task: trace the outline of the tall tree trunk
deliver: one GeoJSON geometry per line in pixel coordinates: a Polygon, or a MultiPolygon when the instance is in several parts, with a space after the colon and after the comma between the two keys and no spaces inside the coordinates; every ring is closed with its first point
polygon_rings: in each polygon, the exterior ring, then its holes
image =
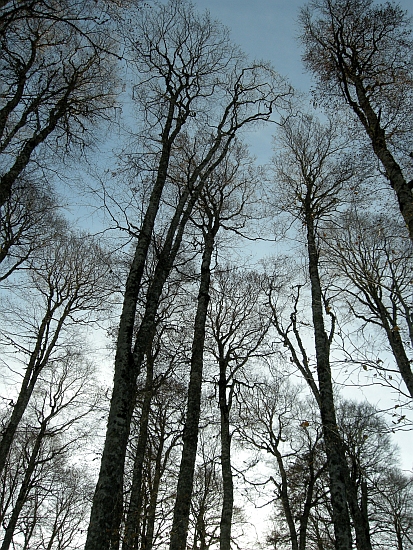
{"type": "Polygon", "coordinates": [[[373,150],[375,154],[383,166],[388,179],[397,196],[400,211],[403,217],[409,232],[410,239],[413,241],[413,194],[404,176],[400,166],[388,148],[385,131],[381,126],[380,113],[376,114],[367,95],[363,82],[360,78],[355,77],[354,82],[359,106],[352,100],[350,94],[346,94],[350,105],[362,123],[371,141],[373,150]]]}
{"type": "MultiPolygon", "coordinates": [[[[146,348],[148,330],[153,330],[149,317],[156,314],[157,305],[162,288],[158,293],[158,299],[155,295],[149,308],[151,313],[147,315],[146,323],[142,322],[134,347],[143,342],[138,360],[133,356],[133,341],[137,303],[143,274],[153,230],[167,176],[172,144],[183,123],[171,131],[175,107],[175,102],[171,98],[168,115],[162,137],[163,146],[156,179],[142,225],[126,284],[116,347],[114,382],[106,434],[99,476],[94,495],[85,550],[116,550],[119,546],[119,532],[123,510],[123,488],[124,466],[132,416],[135,405],[136,393],[136,382],[146,348]]],[[[185,204],[180,203],[181,211],[176,213],[170,225],[168,246],[172,247],[172,242],[185,204]]],[[[165,246],[163,252],[164,261],[169,256],[165,246]]],[[[165,278],[169,273],[167,261],[165,278]]]]}
{"type": "Polygon", "coordinates": [[[230,414],[230,406],[227,396],[227,362],[224,358],[220,360],[219,395],[220,421],[221,455],[221,467],[223,483],[223,499],[220,524],[220,550],[230,550],[231,542],[231,533],[233,510],[233,480],[231,464],[231,453],[230,414]]]}
{"type": "Polygon", "coordinates": [[[144,398],[140,417],[138,443],[135,456],[129,505],[127,516],[125,523],[125,529],[122,550],[134,550],[139,548],[139,538],[141,534],[140,521],[142,506],[142,489],[143,471],[145,456],[147,448],[149,417],[153,392],[153,384],[154,360],[149,353],[147,359],[146,378],[144,392],[144,398]]]}
{"type": "Polygon", "coordinates": [[[159,491],[160,483],[162,475],[162,455],[165,443],[164,434],[160,438],[159,445],[157,449],[154,468],[153,483],[151,488],[148,508],[147,513],[147,523],[145,536],[145,540],[142,541],[141,550],[152,550],[153,544],[153,540],[155,529],[156,511],[156,507],[159,491]]]}
{"type": "Polygon", "coordinates": [[[203,360],[207,311],[209,301],[210,277],[210,267],[215,238],[219,227],[216,223],[213,228],[209,228],[204,238],[204,250],[202,258],[200,283],[197,308],[194,325],[194,331],[191,358],[191,366],[187,405],[187,412],[183,435],[183,447],[177,489],[170,543],[170,550],[186,550],[186,545],[191,501],[197,448],[201,401],[203,366],[203,360]]]}
{"type": "Polygon", "coordinates": [[[283,461],[282,456],[279,450],[277,444],[277,448],[273,447],[273,451],[276,457],[279,470],[281,477],[281,486],[280,491],[281,495],[281,501],[286,521],[288,526],[290,536],[291,550],[299,550],[299,543],[297,534],[297,530],[295,524],[292,510],[290,504],[287,473],[285,470],[283,461]]]}
{"type": "Polygon", "coordinates": [[[179,249],[187,222],[200,193],[209,176],[225,157],[236,132],[227,133],[218,132],[203,159],[194,170],[181,196],[168,230],[146,301],[145,314],[133,345],[136,308],[147,255],[154,225],[167,175],[171,146],[184,122],[182,119],[170,135],[165,130],[162,136],[164,145],[159,166],[157,178],[144,219],[126,285],[116,347],[115,370],[111,403],[99,477],[94,495],[85,550],[116,550],[119,546],[119,532],[122,519],[123,505],[123,487],[124,467],[131,420],[136,398],[136,382],[147,347],[147,343],[151,341],[155,318],[162,290],[179,249]]]}
{"type": "Polygon", "coordinates": [[[2,545],[0,550],[8,550],[10,547],[19,517],[23,507],[26,502],[28,494],[31,488],[32,478],[34,472],[37,465],[37,459],[43,439],[45,435],[48,424],[48,420],[44,420],[41,425],[39,432],[36,437],[35,441],[24,475],[22,483],[20,487],[19,493],[9,521],[6,528],[2,545]]]}
{"type": "Polygon", "coordinates": [[[308,208],[306,217],[307,229],[307,241],[312,303],[312,312],[315,342],[318,379],[320,396],[320,410],[322,421],[330,482],[331,499],[333,511],[333,519],[337,550],[352,550],[352,539],[350,521],[347,505],[347,500],[345,464],[345,456],[341,438],[338,432],[334,401],[329,358],[330,350],[330,343],[326,333],[324,325],[322,293],[318,267],[318,253],[315,238],[315,231],[311,208],[308,208]]]}
{"type": "Polygon", "coordinates": [[[323,428],[330,482],[331,499],[333,511],[333,519],[337,550],[352,550],[352,538],[349,512],[347,506],[348,502],[354,524],[356,535],[357,546],[359,550],[371,550],[370,534],[358,502],[356,488],[351,481],[343,443],[338,429],[335,411],[330,362],[330,341],[325,331],[324,323],[322,294],[318,263],[318,254],[313,214],[310,206],[306,205],[307,242],[312,302],[312,309],[320,399],[320,410],[323,428]]]}

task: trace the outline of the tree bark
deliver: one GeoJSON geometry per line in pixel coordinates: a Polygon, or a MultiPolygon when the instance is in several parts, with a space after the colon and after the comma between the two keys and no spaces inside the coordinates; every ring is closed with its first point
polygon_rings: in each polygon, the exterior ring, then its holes
{"type": "Polygon", "coordinates": [[[221,467],[223,483],[223,500],[221,513],[220,530],[220,550],[230,550],[231,544],[231,533],[234,497],[233,496],[233,480],[231,464],[231,445],[230,422],[229,413],[230,415],[230,404],[227,398],[227,362],[224,358],[220,360],[219,395],[220,421],[221,455],[221,467]]]}
{"type": "Polygon", "coordinates": [[[314,329],[317,369],[320,394],[320,410],[322,421],[330,483],[331,499],[333,511],[333,519],[337,550],[352,550],[352,538],[348,504],[350,508],[356,534],[357,547],[361,550],[371,550],[370,534],[358,502],[356,489],[351,481],[344,446],[338,430],[336,417],[329,356],[330,356],[330,342],[324,326],[322,292],[318,266],[318,254],[316,242],[316,235],[312,210],[309,204],[306,204],[307,241],[312,302],[312,313],[314,329]]]}
{"type": "MultiPolygon", "coordinates": [[[[137,303],[143,274],[152,234],[163,190],[166,182],[172,143],[177,134],[177,129],[171,130],[174,118],[175,100],[171,99],[167,118],[162,136],[163,145],[156,179],[142,225],[134,255],[127,279],[116,347],[114,382],[104,448],[102,456],[99,477],[94,495],[85,550],[102,550],[112,548],[116,550],[119,546],[119,530],[122,517],[124,465],[131,421],[136,399],[136,383],[146,346],[144,345],[140,357],[140,361],[136,361],[132,352],[137,303]]],[[[142,339],[146,340],[149,322],[142,323],[135,344],[142,339]]],[[[151,309],[156,308],[156,303],[151,309]]]]}
{"type": "Polygon", "coordinates": [[[210,281],[210,267],[216,233],[219,227],[215,225],[206,232],[204,240],[204,250],[202,258],[200,283],[197,308],[194,325],[194,332],[191,357],[191,363],[190,380],[188,389],[187,412],[183,435],[183,447],[177,489],[170,543],[170,550],[186,550],[190,508],[193,486],[195,464],[196,458],[201,401],[205,332],[208,304],[210,299],[209,295],[210,281]]]}
{"type": "Polygon", "coordinates": [[[149,503],[147,513],[147,523],[145,537],[142,543],[142,550],[152,550],[155,528],[156,512],[156,508],[159,490],[162,474],[162,455],[164,448],[165,441],[164,436],[164,432],[162,431],[158,447],[156,452],[156,456],[154,468],[153,483],[151,489],[149,503]]]}
{"type": "Polygon", "coordinates": [[[384,168],[390,183],[396,194],[400,211],[403,217],[409,232],[410,239],[413,241],[413,195],[405,178],[400,166],[388,148],[385,132],[380,123],[380,117],[374,110],[367,96],[365,88],[360,78],[354,77],[354,83],[360,107],[356,109],[353,102],[350,104],[361,121],[371,141],[374,152],[384,168]]]}
{"type": "Polygon", "coordinates": [[[147,356],[147,363],[146,378],[144,392],[144,397],[139,426],[139,431],[138,442],[135,456],[130,498],[127,516],[125,523],[125,529],[122,547],[123,550],[131,550],[139,548],[139,538],[142,533],[140,522],[142,507],[142,491],[143,471],[145,456],[147,448],[149,417],[153,392],[153,378],[154,366],[152,357],[147,356]]]}
{"type": "Polygon", "coordinates": [[[316,354],[317,369],[320,397],[320,410],[322,421],[330,482],[331,499],[333,511],[333,518],[336,543],[336,550],[350,550],[352,546],[352,539],[350,521],[347,505],[347,500],[345,464],[345,453],[338,430],[335,410],[329,358],[330,350],[330,344],[324,326],[322,293],[318,267],[318,253],[315,238],[315,231],[311,208],[308,205],[306,213],[307,233],[307,241],[311,289],[312,309],[316,354]]]}

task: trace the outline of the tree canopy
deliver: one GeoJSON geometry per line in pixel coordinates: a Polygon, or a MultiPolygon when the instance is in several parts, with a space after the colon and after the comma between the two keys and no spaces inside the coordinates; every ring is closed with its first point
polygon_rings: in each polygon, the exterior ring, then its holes
{"type": "Polygon", "coordinates": [[[395,3],[376,4],[373,0],[310,0],[298,13],[297,26],[304,67],[315,80],[310,95],[295,89],[268,61],[250,59],[231,39],[230,29],[186,0],[149,1],[0,0],[0,446],[0,549],[102,550],[234,550],[238,548],[292,550],[413,549],[413,474],[395,441],[409,441],[412,425],[413,374],[412,249],[413,234],[412,27],[408,13],[395,3]],[[250,150],[263,142],[274,155],[261,166],[250,150]]]}

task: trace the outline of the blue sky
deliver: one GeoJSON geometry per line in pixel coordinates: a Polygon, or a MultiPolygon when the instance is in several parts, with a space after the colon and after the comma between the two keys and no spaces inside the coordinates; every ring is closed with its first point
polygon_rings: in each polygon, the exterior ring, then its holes
{"type": "MultiPolygon", "coordinates": [[[[299,32],[297,22],[299,10],[308,2],[304,0],[192,0],[193,4],[201,11],[208,10],[213,18],[217,19],[230,29],[233,41],[241,47],[251,58],[271,62],[276,71],[290,82],[297,91],[309,93],[311,85],[311,76],[304,71],[301,60],[301,51],[297,36],[299,32]]],[[[275,128],[271,124],[268,128],[260,130],[249,136],[247,140],[251,146],[251,152],[257,157],[257,161],[261,164],[265,164],[270,161],[272,154],[272,136],[275,132],[275,128]]],[[[398,4],[412,16],[413,9],[411,0],[401,0],[398,4]]]]}
{"type": "MultiPolygon", "coordinates": [[[[308,2],[304,0],[191,0],[199,10],[209,10],[212,16],[220,21],[230,29],[233,40],[241,46],[243,50],[253,58],[271,61],[278,72],[289,79],[293,86],[302,91],[308,91],[310,84],[310,76],[304,73],[301,63],[300,47],[296,38],[298,32],[297,19],[299,9],[308,2]]],[[[396,3],[413,15],[413,8],[411,0],[402,0],[396,3]]]]}
{"type": "MultiPolygon", "coordinates": [[[[250,58],[270,62],[278,73],[287,79],[293,86],[301,91],[309,91],[310,81],[309,75],[305,75],[302,67],[298,42],[295,38],[298,32],[296,21],[299,9],[303,4],[303,0],[257,0],[253,1],[243,0],[191,0],[200,11],[208,10],[212,17],[220,21],[230,29],[232,38],[250,58]]],[[[247,139],[251,146],[251,152],[257,157],[257,161],[261,164],[268,163],[272,155],[272,136],[275,132],[275,128],[271,124],[250,135],[247,139]]]]}
{"type": "Polygon", "coordinates": [[[308,75],[304,75],[301,64],[299,47],[295,37],[297,33],[296,21],[299,9],[304,4],[303,0],[257,0],[253,1],[243,0],[193,0],[193,2],[201,11],[206,9],[231,30],[231,35],[234,41],[241,46],[244,51],[253,58],[271,61],[275,68],[281,75],[288,77],[292,85],[303,90],[307,89],[310,81],[308,75]]]}
{"type": "MultiPolygon", "coordinates": [[[[311,78],[302,68],[300,46],[297,39],[298,29],[297,20],[299,9],[306,4],[306,0],[191,0],[199,10],[209,10],[212,16],[220,21],[230,29],[232,38],[250,57],[271,62],[276,70],[283,76],[287,78],[296,89],[302,92],[310,92],[311,78]]],[[[272,153],[272,141],[271,137],[275,132],[275,128],[271,126],[267,129],[262,129],[249,136],[252,151],[260,163],[265,163],[270,160],[272,153]]],[[[397,443],[401,446],[403,467],[407,469],[412,468],[412,448],[410,435],[398,432],[396,436],[397,443]]],[[[375,405],[383,405],[394,396],[388,391],[381,391],[379,387],[375,386],[371,395],[367,395],[375,405]]],[[[413,6],[410,0],[401,0],[398,4],[413,16],[413,6]]],[[[357,390],[361,399],[364,390],[357,390]]]]}

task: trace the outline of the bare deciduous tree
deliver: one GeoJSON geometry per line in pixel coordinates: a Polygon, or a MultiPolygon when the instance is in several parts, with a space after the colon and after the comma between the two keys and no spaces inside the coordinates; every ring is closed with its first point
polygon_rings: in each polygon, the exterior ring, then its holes
{"type": "Polygon", "coordinates": [[[86,321],[93,322],[103,310],[107,310],[114,290],[110,256],[95,239],[85,234],[75,234],[66,230],[58,234],[40,249],[31,255],[27,262],[26,273],[10,284],[12,289],[8,297],[4,294],[2,311],[3,325],[0,334],[3,341],[5,353],[4,360],[11,372],[18,372],[21,378],[18,394],[10,416],[3,431],[0,443],[0,473],[3,468],[15,434],[40,376],[44,368],[52,365],[66,355],[70,338],[65,332],[69,326],[73,327],[86,321]]]}
{"type": "Polygon", "coordinates": [[[32,160],[45,169],[51,169],[42,157],[47,154],[47,149],[41,146],[46,143],[50,149],[58,147],[61,157],[68,145],[83,145],[89,141],[88,133],[92,125],[103,117],[107,117],[114,103],[115,68],[112,55],[108,53],[112,45],[111,38],[105,28],[105,9],[83,1],[45,2],[41,0],[20,3],[10,0],[1,3],[0,12],[0,23],[2,32],[0,77],[2,81],[2,92],[0,104],[0,152],[2,159],[2,170],[0,176],[0,206],[10,197],[14,185],[28,168],[32,160]]]}
{"type": "Polygon", "coordinates": [[[237,270],[234,266],[228,265],[218,266],[214,273],[211,290],[211,302],[208,314],[208,328],[209,336],[207,348],[218,368],[218,375],[214,375],[214,381],[218,388],[218,404],[220,412],[220,431],[221,451],[220,455],[223,489],[223,497],[219,538],[221,550],[229,550],[231,546],[231,533],[234,504],[234,486],[232,466],[232,443],[234,428],[231,410],[234,403],[241,398],[243,384],[248,384],[248,363],[270,352],[264,343],[270,324],[270,315],[265,303],[259,273],[237,270]]]}
{"type": "MultiPolygon", "coordinates": [[[[335,330],[336,317],[330,305],[321,278],[319,237],[320,225],[334,214],[340,201],[344,187],[357,184],[359,168],[344,154],[348,143],[345,135],[339,136],[332,120],[324,126],[310,116],[305,115],[285,121],[280,138],[283,148],[276,160],[276,175],[281,188],[280,193],[289,212],[302,223],[305,233],[306,261],[308,270],[311,314],[315,353],[316,379],[310,369],[307,353],[298,329],[296,310],[291,313],[289,326],[287,331],[283,330],[277,320],[278,312],[273,308],[275,327],[292,353],[292,359],[302,371],[313,392],[320,409],[329,475],[336,549],[349,549],[352,544],[352,535],[349,509],[353,520],[358,544],[367,549],[371,548],[367,520],[359,506],[356,491],[349,474],[344,445],[338,429],[330,356],[335,330]],[[298,350],[288,336],[288,330],[292,331],[298,345],[298,350]]],[[[294,302],[297,308],[298,294],[294,302]]]]}
{"type": "Polygon", "coordinates": [[[57,203],[53,198],[51,191],[47,188],[43,189],[38,185],[26,181],[19,185],[15,185],[11,195],[0,209],[0,262],[1,266],[0,277],[0,282],[8,278],[15,270],[22,269],[25,263],[34,252],[43,246],[60,231],[64,230],[65,222],[57,216],[57,203]]]}
{"type": "MultiPolygon", "coordinates": [[[[353,315],[363,327],[382,329],[388,342],[401,376],[411,397],[413,397],[413,376],[410,360],[411,347],[413,343],[413,327],[411,313],[411,283],[412,245],[404,228],[384,215],[372,214],[356,208],[343,214],[335,224],[327,229],[325,241],[328,246],[326,260],[333,272],[343,292],[341,296],[353,315]]],[[[359,360],[365,367],[372,366],[380,371],[380,361],[374,365],[360,356],[359,360]]]]}
{"type": "Polygon", "coordinates": [[[374,5],[373,0],[313,0],[300,12],[301,38],[305,48],[304,61],[307,67],[317,77],[319,94],[329,101],[339,98],[338,103],[344,102],[355,114],[371,142],[372,149],[383,167],[385,174],[396,194],[400,210],[413,241],[413,196],[406,170],[408,155],[412,153],[411,128],[413,101],[413,76],[411,26],[410,20],[400,6],[389,2],[383,5],[374,5]]]}
{"type": "Polygon", "coordinates": [[[208,15],[199,16],[188,3],[172,0],[166,5],[144,11],[137,17],[132,44],[140,76],[134,93],[146,121],[145,132],[152,148],[150,189],[138,233],[138,237],[126,284],[116,347],[114,384],[100,475],[95,494],[86,548],[90,550],[119,545],[119,528],[122,516],[122,492],[125,455],[136,394],[136,381],[147,349],[151,344],[155,327],[154,322],[163,287],[169,275],[180,247],[187,222],[202,189],[210,176],[227,155],[228,149],[240,129],[257,121],[267,120],[282,97],[291,93],[279,80],[273,71],[263,64],[248,64],[229,41],[227,31],[212,21],[208,15]],[[170,188],[174,189],[174,204],[157,257],[157,264],[145,298],[145,311],[137,329],[136,325],[136,309],[141,290],[141,283],[162,197],[169,196],[170,188]],[[172,155],[189,161],[182,166],[179,180],[169,171],[172,155]],[[179,138],[185,131],[184,150],[179,138]]]}
{"type": "MultiPolygon", "coordinates": [[[[3,498],[6,497],[7,504],[2,511],[4,530],[2,550],[7,550],[22,534],[28,547],[35,547],[36,539],[41,546],[43,537],[46,541],[46,547],[53,547],[57,542],[63,548],[70,548],[72,541],[78,541],[77,529],[85,519],[91,494],[73,496],[70,477],[66,480],[59,479],[66,464],[70,471],[69,456],[73,458],[90,437],[95,421],[92,417],[100,396],[93,378],[95,370],[76,350],[56,365],[43,369],[42,379],[33,392],[32,399],[20,424],[21,428],[13,442],[3,473],[3,498]],[[58,484],[64,492],[56,494],[58,484]]],[[[71,478],[77,490],[87,486],[78,479],[71,478]]]]}
{"type": "Polygon", "coordinates": [[[266,379],[260,376],[253,380],[250,390],[245,392],[241,405],[239,436],[243,444],[273,457],[275,470],[269,472],[268,477],[261,482],[262,474],[257,482],[274,485],[275,500],[282,510],[283,524],[275,526],[273,537],[278,535],[279,541],[286,540],[286,546],[294,550],[303,550],[311,545],[309,533],[311,521],[315,514],[315,508],[321,509],[321,505],[327,497],[328,492],[324,486],[326,469],[325,456],[323,451],[322,432],[319,416],[309,402],[299,399],[302,388],[291,386],[280,375],[266,379]],[[283,530],[287,531],[281,535],[283,530]]]}

